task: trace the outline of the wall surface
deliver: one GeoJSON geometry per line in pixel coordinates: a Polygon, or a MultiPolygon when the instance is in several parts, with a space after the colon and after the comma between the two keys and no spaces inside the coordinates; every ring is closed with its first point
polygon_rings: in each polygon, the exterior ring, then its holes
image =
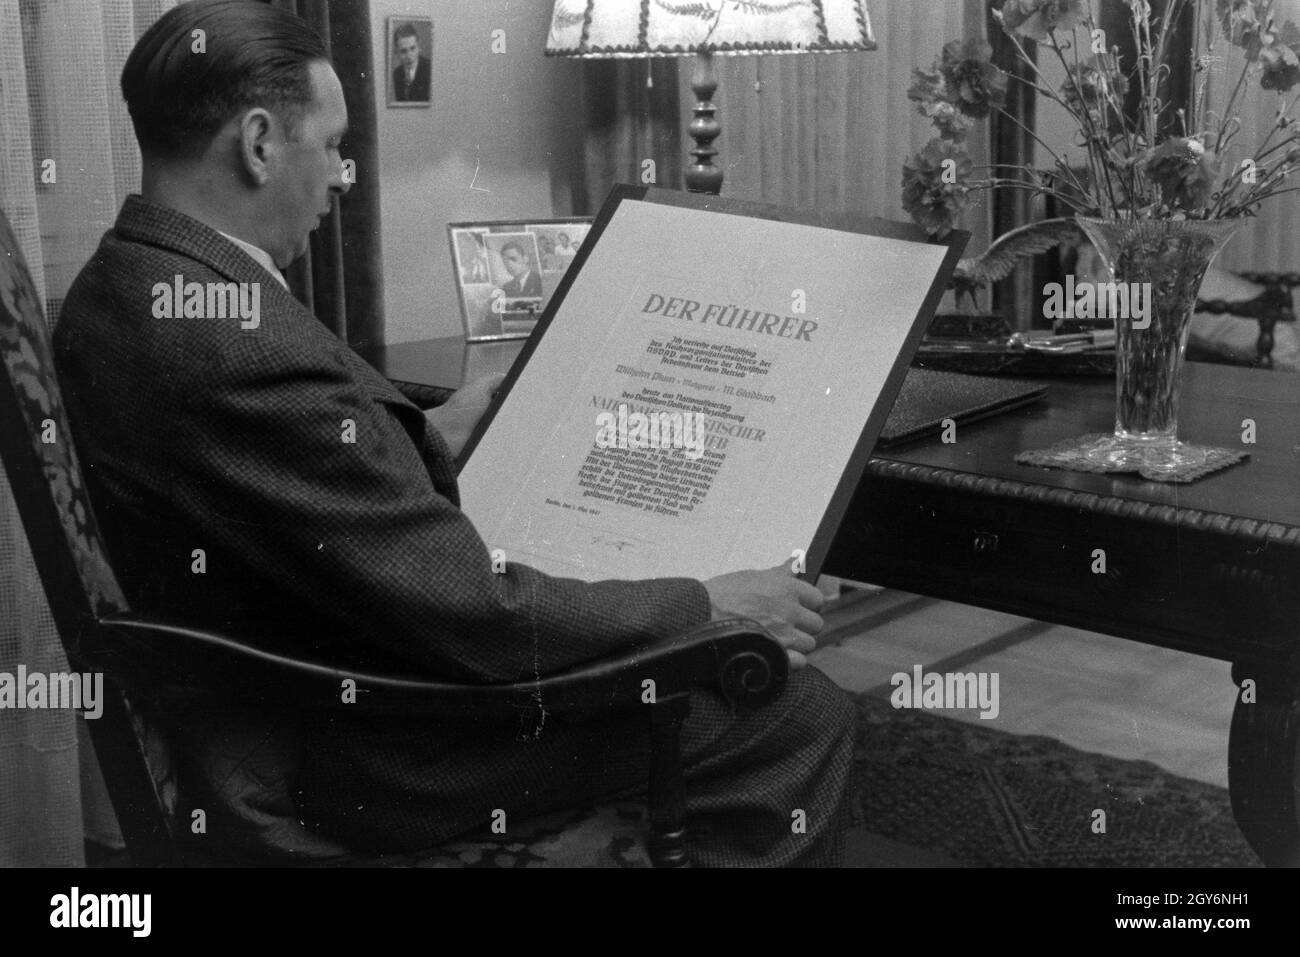
{"type": "Polygon", "coordinates": [[[446,231],[448,222],[564,216],[572,212],[573,185],[582,167],[582,119],[579,62],[543,56],[552,4],[536,0],[372,0],[371,9],[377,82],[382,239],[384,265],[386,342],[393,343],[462,333],[446,231]],[[428,108],[388,108],[388,17],[431,16],[434,35],[431,56],[432,106],[428,108]],[[495,30],[497,45],[504,40],[505,52],[493,52],[495,30]]]}

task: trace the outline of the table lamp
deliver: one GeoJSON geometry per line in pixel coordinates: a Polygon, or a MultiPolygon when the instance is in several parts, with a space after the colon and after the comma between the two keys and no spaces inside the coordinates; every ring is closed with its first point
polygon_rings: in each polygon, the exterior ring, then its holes
{"type": "Polygon", "coordinates": [[[723,170],[713,162],[718,153],[712,144],[721,130],[711,98],[718,87],[713,65],[713,55],[774,54],[876,50],[865,0],[556,0],[545,54],[583,58],[627,58],[695,55],[692,88],[698,101],[687,132],[696,141],[685,177],[689,191],[718,194],[723,181],[723,170]]]}

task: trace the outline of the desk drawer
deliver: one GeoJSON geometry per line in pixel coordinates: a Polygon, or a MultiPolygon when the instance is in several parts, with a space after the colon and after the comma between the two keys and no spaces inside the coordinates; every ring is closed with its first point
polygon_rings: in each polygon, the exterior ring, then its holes
{"type": "Polygon", "coordinates": [[[1231,660],[1273,659],[1300,643],[1300,552],[1294,547],[1262,547],[1210,523],[1201,528],[1129,502],[1113,510],[1080,507],[1081,496],[1044,487],[1044,492],[1014,497],[983,488],[976,477],[946,484],[872,475],[863,485],[826,561],[827,573],[1231,660]]]}

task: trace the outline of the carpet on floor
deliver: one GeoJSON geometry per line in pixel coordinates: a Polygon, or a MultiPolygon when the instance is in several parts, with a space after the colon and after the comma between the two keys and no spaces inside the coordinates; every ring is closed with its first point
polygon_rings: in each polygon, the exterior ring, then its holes
{"type": "Polygon", "coordinates": [[[1013,734],[923,711],[895,709],[887,699],[864,694],[857,697],[860,732],[855,767],[853,825],[898,842],[944,854],[962,865],[994,867],[1254,867],[1262,866],[1234,823],[1227,789],[1171,774],[1154,764],[1081,751],[1048,737],[1013,734]]]}

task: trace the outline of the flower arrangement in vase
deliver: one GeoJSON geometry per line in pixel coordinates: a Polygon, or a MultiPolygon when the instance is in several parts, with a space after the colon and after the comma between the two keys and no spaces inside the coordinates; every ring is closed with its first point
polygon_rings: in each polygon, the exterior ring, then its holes
{"type": "Polygon", "coordinates": [[[1290,183],[1300,167],[1300,130],[1292,113],[1300,97],[1288,95],[1300,86],[1300,26],[1274,18],[1274,0],[1166,0],[1155,13],[1149,0],[1002,0],[994,14],[1025,68],[1022,75],[1005,72],[992,62],[992,46],[981,39],[948,42],[931,70],[917,70],[909,95],[939,134],[903,166],[903,205],[916,222],[937,238],[952,230],[975,192],[1011,188],[1054,199],[1073,216],[1040,221],[1007,234],[978,259],[963,260],[956,277],[959,288],[1002,278],[1022,255],[1046,250],[1083,230],[1111,272],[1110,290],[1141,289],[1148,303],[1141,314],[1117,317],[1117,399],[1114,437],[1095,453],[1114,468],[1133,463],[1172,468],[1186,463],[1186,452],[1177,441],[1178,384],[1190,320],[1205,271],[1239,225],[1265,202],[1298,189],[1290,183]],[[996,113],[1018,127],[1053,160],[1049,169],[998,166],[999,176],[973,162],[966,141],[974,125],[996,113]],[[1005,107],[1012,83],[1023,84],[1069,115],[1079,156],[1075,163],[1047,144],[1005,107]],[[1276,118],[1256,143],[1241,143],[1239,114],[1255,86],[1279,96],[1276,118]],[[1119,8],[1137,54],[1125,59],[1099,26],[1099,13],[1109,4],[1119,8]],[[1191,79],[1189,95],[1175,103],[1167,92],[1180,57],[1191,79]],[[1232,75],[1216,69],[1229,45],[1241,51],[1242,67],[1232,75]],[[1053,83],[1025,43],[1034,40],[1041,58],[1056,62],[1064,79],[1053,83]]]}

